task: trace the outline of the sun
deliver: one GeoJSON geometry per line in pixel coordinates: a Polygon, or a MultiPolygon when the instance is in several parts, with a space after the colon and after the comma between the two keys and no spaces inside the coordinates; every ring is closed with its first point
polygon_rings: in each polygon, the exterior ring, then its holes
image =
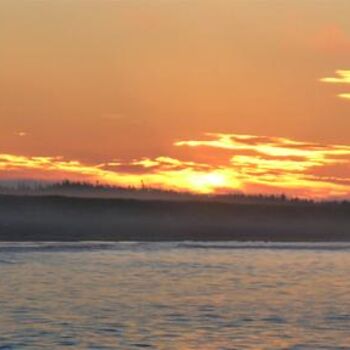
{"type": "Polygon", "coordinates": [[[208,193],[215,192],[215,189],[224,187],[228,186],[228,180],[226,175],[222,173],[218,172],[210,172],[206,173],[198,173],[194,174],[189,177],[188,181],[194,191],[204,193],[208,193]]]}

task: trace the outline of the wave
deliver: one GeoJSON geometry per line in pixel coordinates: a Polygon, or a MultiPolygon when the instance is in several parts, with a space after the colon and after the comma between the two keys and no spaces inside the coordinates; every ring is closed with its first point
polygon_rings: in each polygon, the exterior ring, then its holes
{"type": "Polygon", "coordinates": [[[246,249],[259,250],[327,250],[350,250],[350,242],[265,242],[259,241],[249,242],[251,241],[243,242],[191,242],[179,243],[179,248],[192,249],[208,249],[229,250],[227,249],[236,250],[246,249]]]}
{"type": "Polygon", "coordinates": [[[176,242],[92,242],[0,242],[0,253],[16,253],[39,252],[72,252],[117,251],[136,251],[169,250],[187,250],[191,249],[214,250],[331,250],[350,250],[350,242],[258,242],[240,242],[236,241],[224,242],[196,242],[192,241],[176,242]]]}

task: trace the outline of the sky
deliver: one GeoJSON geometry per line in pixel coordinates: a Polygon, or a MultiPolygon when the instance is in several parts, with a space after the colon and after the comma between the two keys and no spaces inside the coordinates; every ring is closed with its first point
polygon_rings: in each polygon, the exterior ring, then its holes
{"type": "Polygon", "coordinates": [[[49,0],[43,1],[1,0],[0,9],[0,179],[84,180],[138,186],[143,182],[148,186],[205,193],[239,191],[250,193],[275,193],[320,198],[350,198],[350,20],[350,2],[346,0],[119,0],[49,0]]]}

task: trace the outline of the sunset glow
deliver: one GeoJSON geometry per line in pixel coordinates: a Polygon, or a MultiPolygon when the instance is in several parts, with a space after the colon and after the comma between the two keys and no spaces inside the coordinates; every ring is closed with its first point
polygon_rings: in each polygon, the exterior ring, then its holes
{"type": "Polygon", "coordinates": [[[0,180],[80,180],[138,187],[144,186],[199,193],[223,193],[239,191],[247,193],[273,193],[320,198],[349,198],[350,110],[350,23],[345,16],[350,10],[350,1],[335,1],[314,5],[309,2],[279,1],[238,1],[211,0],[191,1],[46,1],[40,2],[5,0],[0,3],[0,40],[1,44],[0,87],[0,180]]]}
{"type": "Polygon", "coordinates": [[[162,156],[151,158],[136,159],[129,162],[113,161],[97,164],[89,164],[76,160],[67,160],[62,157],[29,157],[6,154],[0,155],[0,167],[3,179],[39,179],[54,180],[71,179],[105,183],[124,186],[144,186],[180,191],[188,191],[198,193],[226,193],[240,191],[247,193],[284,193],[297,196],[322,198],[331,197],[350,197],[350,146],[330,145],[296,141],[287,138],[231,134],[207,134],[203,140],[194,140],[178,141],[174,144],[175,150],[185,147],[201,149],[201,156],[211,149],[219,154],[223,150],[228,152],[220,164],[198,161],[195,156],[190,160],[162,156]]]}
{"type": "Polygon", "coordinates": [[[350,26],[350,0],[0,0],[0,350],[29,349],[134,349],[185,350],[350,349],[350,26]]]}

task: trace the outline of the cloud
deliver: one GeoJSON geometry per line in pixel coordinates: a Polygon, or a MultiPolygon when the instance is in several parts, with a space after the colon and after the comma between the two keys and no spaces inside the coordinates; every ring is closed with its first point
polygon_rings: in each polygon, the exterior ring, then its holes
{"type": "MultiPolygon", "coordinates": [[[[329,83],[334,84],[350,84],[350,70],[337,70],[336,72],[336,76],[330,77],[325,77],[320,79],[321,82],[329,83]]],[[[340,98],[346,99],[350,99],[350,93],[339,93],[337,96],[340,98]]]]}
{"type": "Polygon", "coordinates": [[[340,93],[342,94],[338,94],[338,97],[345,99],[350,99],[350,93],[340,93]]]}
{"type": "Polygon", "coordinates": [[[320,80],[323,82],[331,83],[346,84],[350,84],[350,70],[337,70],[336,73],[337,76],[333,77],[329,77],[321,78],[320,80]]]}
{"type": "Polygon", "coordinates": [[[288,138],[250,135],[209,133],[205,135],[204,139],[179,141],[174,144],[176,151],[183,147],[199,148],[201,152],[194,152],[193,159],[185,160],[164,155],[152,158],[145,157],[128,161],[114,160],[99,164],[89,164],[76,160],[68,160],[62,157],[30,157],[8,154],[0,154],[0,168],[3,178],[42,178],[56,180],[67,178],[76,180],[95,181],[125,186],[140,186],[142,181],[147,186],[203,193],[242,191],[250,193],[282,193],[307,197],[350,197],[350,146],[296,141],[288,138]],[[219,163],[199,161],[195,154],[204,154],[210,149],[221,155],[224,148],[226,158],[219,163]]]}
{"type": "Polygon", "coordinates": [[[284,160],[288,157],[302,157],[297,159],[298,163],[303,158],[309,160],[317,161],[318,160],[326,161],[325,158],[326,155],[335,155],[348,154],[350,151],[350,146],[327,145],[307,142],[302,142],[280,137],[270,137],[258,138],[252,135],[223,134],[215,133],[208,133],[207,136],[212,139],[206,140],[198,140],[180,141],[175,143],[176,146],[205,147],[209,147],[227,149],[237,152],[248,151],[252,151],[259,155],[274,157],[280,157],[280,160],[284,160]]]}
{"type": "MultiPolygon", "coordinates": [[[[350,187],[346,184],[335,181],[329,176],[323,176],[319,174],[323,168],[327,167],[328,171],[333,166],[345,165],[350,166],[350,146],[342,145],[333,145],[305,142],[279,137],[260,137],[252,135],[222,134],[207,134],[208,140],[191,140],[175,142],[176,146],[198,147],[231,150],[230,164],[228,168],[241,182],[242,189],[254,188],[262,191],[277,190],[282,192],[293,193],[300,195],[320,197],[327,196],[350,196],[350,187]]],[[[350,168],[344,176],[350,178],[350,168]]]]}
{"type": "Polygon", "coordinates": [[[77,180],[94,181],[98,180],[105,183],[126,186],[139,186],[142,180],[147,185],[166,189],[181,190],[199,192],[205,193],[212,192],[213,188],[223,183],[224,173],[215,169],[211,169],[209,165],[204,166],[193,162],[185,162],[167,157],[159,157],[155,159],[144,158],[140,160],[136,160],[126,163],[116,162],[97,164],[86,164],[76,160],[66,160],[62,157],[30,157],[8,154],[0,154],[0,170],[4,178],[33,178],[59,180],[67,178],[77,180]],[[157,168],[157,170],[148,168],[157,168]]]}

